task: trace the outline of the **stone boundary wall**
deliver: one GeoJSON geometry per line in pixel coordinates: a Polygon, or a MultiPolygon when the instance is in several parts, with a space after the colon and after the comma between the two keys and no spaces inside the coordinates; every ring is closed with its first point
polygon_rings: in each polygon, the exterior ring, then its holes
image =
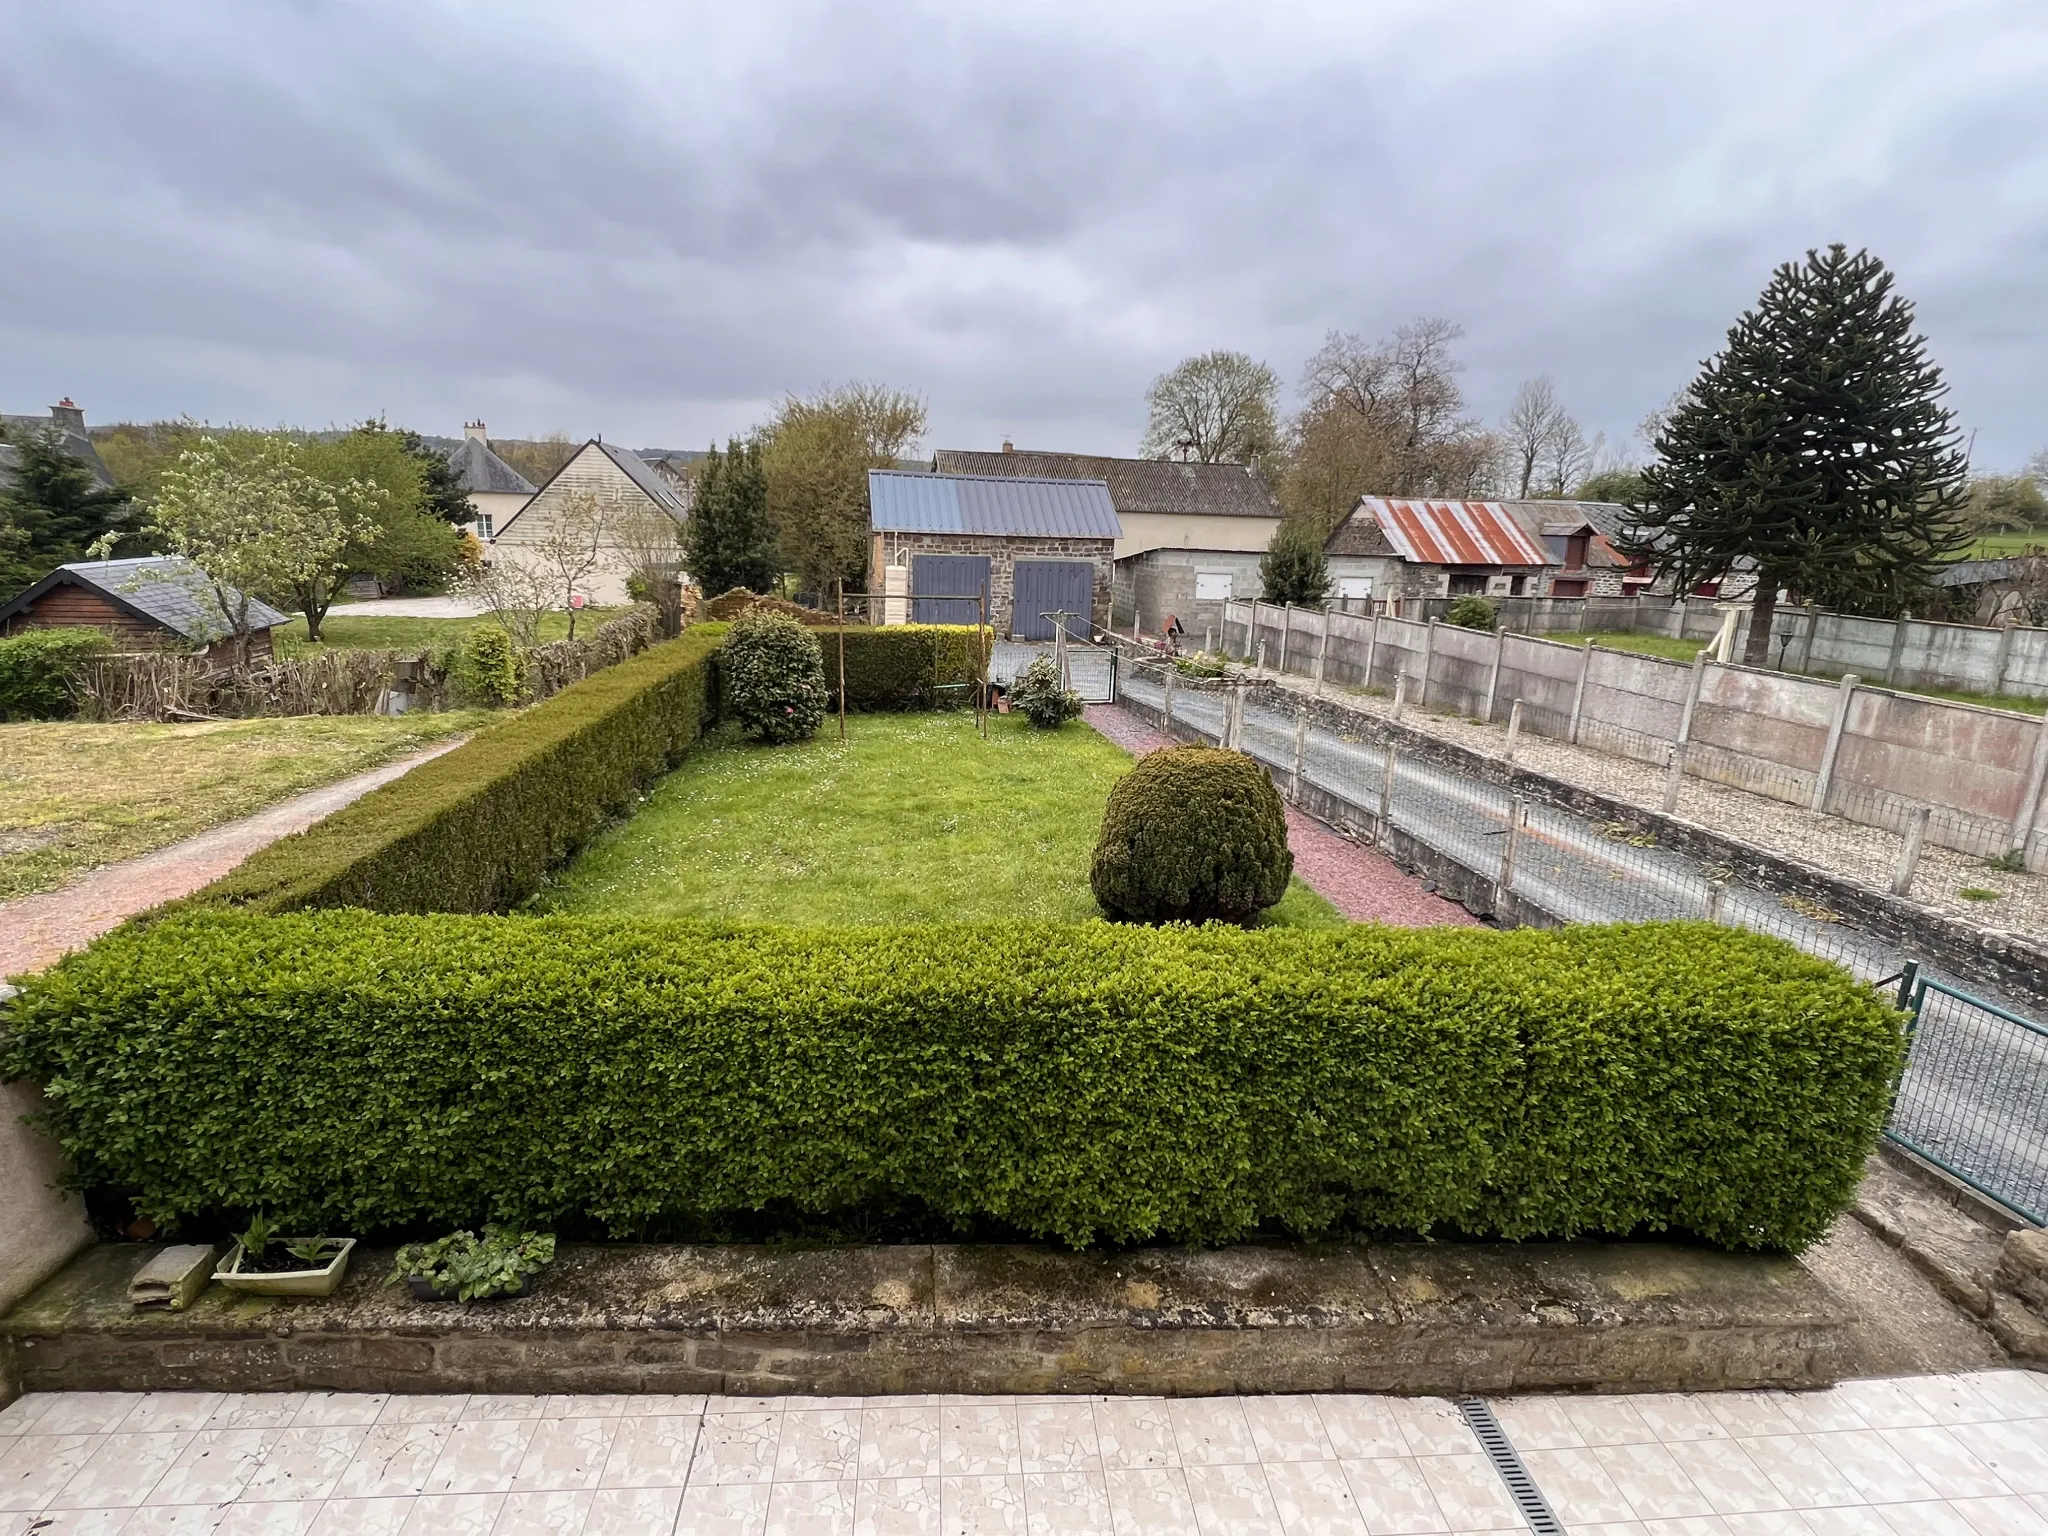
{"type": "Polygon", "coordinates": [[[1892,831],[1905,831],[1921,806],[1929,808],[1927,838],[1936,845],[1991,858],[2021,848],[2028,870],[2048,871],[2048,719],[1876,688],[1700,660],[1694,664],[1509,632],[1468,630],[1433,620],[1351,616],[1236,602],[1227,605],[1223,644],[1230,656],[1263,662],[1268,671],[1393,692],[1403,678],[1411,703],[1492,722],[1504,721],[1519,698],[1526,731],[1663,766],[1679,752],[1684,773],[1892,831]]]}

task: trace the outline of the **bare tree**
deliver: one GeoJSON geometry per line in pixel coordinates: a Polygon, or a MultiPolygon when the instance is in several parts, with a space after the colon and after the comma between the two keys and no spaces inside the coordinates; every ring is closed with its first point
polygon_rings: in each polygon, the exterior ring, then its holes
{"type": "Polygon", "coordinates": [[[1569,420],[1557,398],[1553,382],[1546,374],[1521,383],[1504,420],[1501,432],[1516,480],[1518,499],[1528,499],[1539,468],[1549,455],[1560,418],[1569,420]]]}
{"type": "Polygon", "coordinates": [[[1146,457],[1192,459],[1202,462],[1248,463],[1273,448],[1277,438],[1276,408],[1279,380],[1269,367],[1243,353],[1217,350],[1187,359],[1154,380],[1146,395],[1151,415],[1140,452],[1146,457]]]}
{"type": "Polygon", "coordinates": [[[515,546],[495,545],[491,561],[464,577],[463,589],[486,604],[495,619],[525,648],[537,643],[540,618],[552,608],[568,611],[568,637],[574,639],[578,614],[575,598],[585,581],[601,566],[611,549],[616,510],[586,490],[565,493],[547,533],[541,539],[515,546]]]}

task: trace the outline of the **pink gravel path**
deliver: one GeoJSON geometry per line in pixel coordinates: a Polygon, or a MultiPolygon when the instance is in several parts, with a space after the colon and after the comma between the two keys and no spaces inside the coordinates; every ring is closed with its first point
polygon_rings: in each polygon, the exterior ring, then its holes
{"type": "MultiPolygon", "coordinates": [[[[1285,810],[1296,875],[1351,920],[1401,926],[1478,925],[1478,920],[1457,903],[1432,894],[1384,855],[1353,842],[1290,806],[1285,810]]],[[[1179,744],[1118,705],[1097,705],[1084,709],[1083,720],[1112,742],[1137,756],[1179,744]]]]}
{"type": "Polygon", "coordinates": [[[216,827],[187,840],[119,864],[102,867],[70,887],[0,904],[0,979],[40,970],[134,915],[194,891],[231,871],[253,852],[288,834],[300,831],[348,803],[469,739],[460,735],[416,754],[285,800],[247,818],[216,827]]]}

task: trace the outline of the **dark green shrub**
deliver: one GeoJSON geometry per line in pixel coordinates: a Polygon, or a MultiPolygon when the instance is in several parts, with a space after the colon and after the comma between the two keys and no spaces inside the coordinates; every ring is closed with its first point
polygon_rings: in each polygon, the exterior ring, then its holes
{"type": "Polygon", "coordinates": [[[106,633],[88,626],[31,629],[0,641],[0,721],[68,718],[76,711],[68,677],[80,666],[111,654],[112,646],[106,633]]]}
{"type": "Polygon", "coordinates": [[[1283,806],[1264,768],[1245,754],[1195,746],[1183,746],[1147,755],[1111,788],[1091,869],[1091,885],[1098,902],[1111,918],[1152,922],[1221,920],[1244,923],[1282,898],[1292,871],[1283,806]]]}
{"type": "Polygon", "coordinates": [[[898,710],[971,705],[985,654],[992,641],[991,632],[973,626],[909,625],[869,627],[852,625],[816,630],[823,649],[828,690],[834,708],[838,700],[839,638],[844,635],[847,708],[854,710],[898,710]]]}
{"type": "Polygon", "coordinates": [[[1023,712],[1033,726],[1044,729],[1055,729],[1081,714],[1084,705],[1078,695],[1062,687],[1058,669],[1050,657],[1040,656],[1018,676],[1010,690],[1011,703],[1023,712]]]}
{"type": "Polygon", "coordinates": [[[1454,626],[1483,631],[1495,631],[1498,623],[1498,609],[1494,602],[1484,596],[1469,595],[1458,598],[1451,604],[1444,621],[1454,626]]]}
{"type": "Polygon", "coordinates": [[[515,639],[500,625],[486,622],[471,629],[464,637],[450,670],[464,696],[488,707],[504,708],[517,704],[523,690],[525,669],[515,639]]]}
{"type": "Polygon", "coordinates": [[[350,906],[388,912],[487,912],[505,909],[526,896],[654,778],[678,764],[718,710],[712,660],[718,637],[691,632],[593,674],[516,718],[492,726],[458,749],[421,765],[300,833],[276,842],[188,900],[194,903],[248,906],[264,911],[350,906]]]}
{"type": "Polygon", "coordinates": [[[1822,1235],[1852,1194],[1885,1117],[1902,1054],[1902,1016],[1846,973],[1763,936],[1699,924],[1488,930],[1147,928],[1092,924],[787,930],[619,920],[206,912],[124,927],[30,980],[13,1008],[0,1071],[46,1084],[49,1117],[81,1185],[135,1190],[140,1209],[162,1224],[262,1208],[295,1230],[331,1233],[593,1220],[622,1235],[771,1206],[818,1214],[880,1208],[996,1222],[1069,1241],[1232,1240],[1255,1228],[1432,1231],[1517,1239],[1680,1229],[1734,1248],[1801,1247],[1822,1235]]]}
{"type": "Polygon", "coordinates": [[[749,611],[733,622],[722,643],[719,657],[727,711],[749,736],[770,744],[793,742],[812,736],[825,716],[826,694],[822,652],[817,636],[793,619],[780,614],[749,611]]]}

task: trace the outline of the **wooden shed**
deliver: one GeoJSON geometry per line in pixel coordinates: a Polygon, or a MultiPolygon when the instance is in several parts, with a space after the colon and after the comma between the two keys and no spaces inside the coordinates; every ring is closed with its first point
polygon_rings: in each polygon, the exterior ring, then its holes
{"type": "MultiPolygon", "coordinates": [[[[131,652],[162,650],[197,653],[224,667],[235,661],[233,632],[220,604],[239,605],[241,593],[213,581],[194,563],[177,555],[66,563],[0,607],[0,636],[37,628],[90,627],[106,631],[120,650],[131,652]]],[[[290,622],[289,616],[253,597],[249,602],[251,660],[266,660],[272,655],[271,629],[290,622]]]]}

